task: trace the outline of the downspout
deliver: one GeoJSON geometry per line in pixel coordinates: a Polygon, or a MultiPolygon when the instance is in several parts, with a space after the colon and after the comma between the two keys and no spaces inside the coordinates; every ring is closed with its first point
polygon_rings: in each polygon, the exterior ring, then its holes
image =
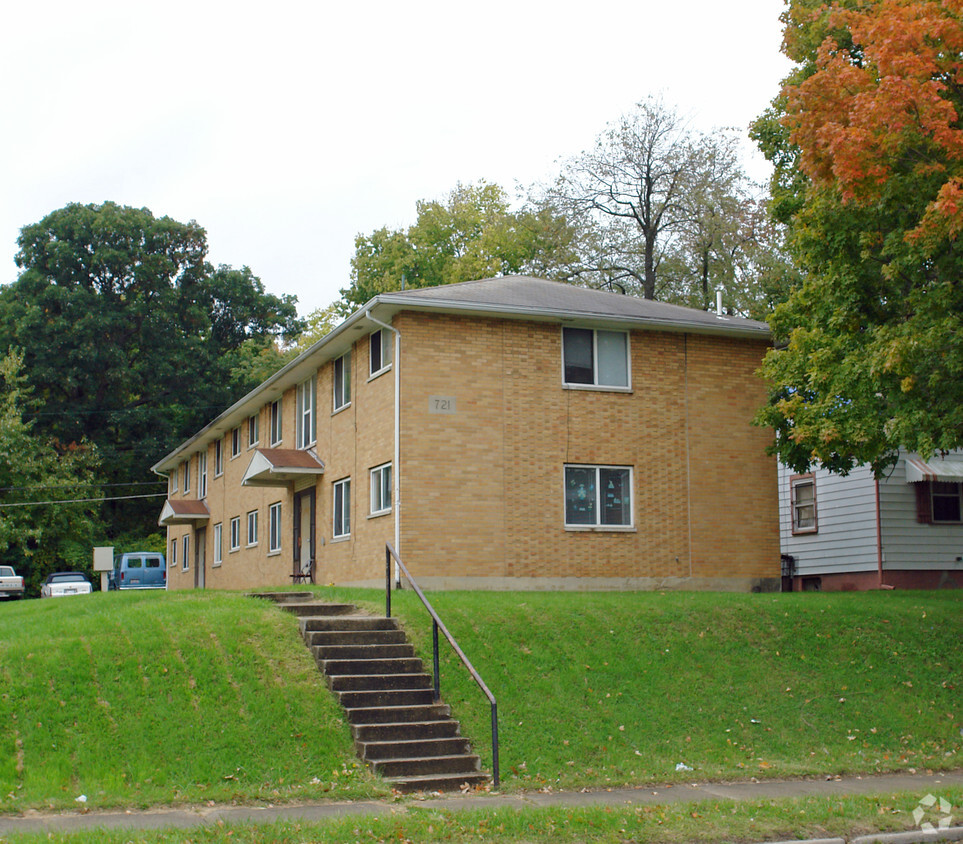
{"type": "Polygon", "coordinates": [[[878,588],[882,589],[886,588],[883,581],[883,551],[881,529],[881,518],[880,489],[879,478],[874,478],[875,488],[876,528],[877,550],[878,584],[878,588]]]}
{"type": "MultiPolygon", "coordinates": [[[[379,320],[372,316],[370,307],[364,311],[365,318],[382,328],[391,331],[395,336],[394,351],[392,363],[394,382],[394,435],[392,479],[393,483],[394,544],[395,551],[400,555],[401,551],[400,539],[401,527],[401,482],[400,459],[400,381],[401,335],[397,329],[379,320]]],[[[396,562],[395,567],[395,582],[396,588],[400,588],[401,584],[400,570],[396,562]]]]}

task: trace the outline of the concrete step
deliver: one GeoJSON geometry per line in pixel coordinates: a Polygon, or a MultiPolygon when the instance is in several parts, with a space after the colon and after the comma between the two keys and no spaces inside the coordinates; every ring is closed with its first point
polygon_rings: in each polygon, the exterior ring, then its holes
{"type": "Polygon", "coordinates": [[[348,645],[312,645],[311,648],[316,660],[380,660],[414,657],[414,650],[411,644],[404,643],[396,644],[370,644],[348,645]]]}
{"type": "Polygon", "coordinates": [[[331,617],[301,617],[300,624],[302,632],[319,631],[384,630],[395,630],[400,629],[397,621],[393,618],[389,618],[349,614],[331,617]]]}
{"type": "Polygon", "coordinates": [[[410,778],[427,775],[460,774],[471,775],[480,771],[479,756],[472,754],[459,754],[446,756],[405,758],[378,760],[369,760],[368,764],[380,775],[385,778],[398,777],[410,778]]]}
{"type": "Polygon", "coordinates": [[[302,602],[286,602],[280,604],[281,608],[298,616],[335,616],[350,615],[356,613],[357,609],[354,605],[316,601],[304,601],[302,602]]]}
{"type": "Polygon", "coordinates": [[[356,743],[363,743],[397,741],[414,741],[437,738],[452,738],[459,737],[460,727],[459,722],[449,719],[420,722],[415,722],[360,724],[352,725],[352,734],[356,743]]]}
{"type": "Polygon", "coordinates": [[[410,777],[386,777],[384,781],[396,790],[404,792],[431,791],[456,791],[465,786],[472,786],[486,784],[489,780],[489,775],[481,772],[462,774],[433,774],[410,777]]]}
{"type": "Polygon", "coordinates": [[[309,600],[313,597],[313,593],[306,591],[264,591],[260,592],[249,593],[250,597],[271,600],[277,603],[283,603],[295,601],[304,601],[309,600]]]}
{"type": "Polygon", "coordinates": [[[425,722],[445,720],[450,719],[450,708],[447,704],[439,703],[429,703],[431,704],[349,708],[345,709],[349,723],[353,725],[380,723],[404,723],[425,722]]]}
{"type": "Polygon", "coordinates": [[[364,691],[402,689],[432,689],[432,676],[424,673],[402,673],[400,674],[365,674],[343,675],[326,675],[329,688],[334,692],[351,691],[364,691]]]}
{"type": "Polygon", "coordinates": [[[361,645],[407,644],[407,638],[404,630],[394,629],[377,629],[373,630],[315,630],[303,632],[303,637],[308,646],[361,645]]]}
{"type": "Polygon", "coordinates": [[[423,689],[406,689],[351,691],[338,692],[339,701],[344,709],[402,706],[425,705],[435,703],[433,688],[423,689]]]}
{"type": "Polygon", "coordinates": [[[471,754],[470,742],[464,737],[456,737],[424,738],[413,740],[383,741],[362,742],[356,743],[356,749],[360,757],[366,761],[374,759],[383,760],[397,758],[430,757],[471,754]]]}
{"type": "Polygon", "coordinates": [[[362,659],[346,660],[324,660],[316,658],[319,667],[327,674],[334,675],[369,674],[388,674],[423,673],[423,665],[421,660],[417,658],[377,659],[367,660],[362,659]]]}

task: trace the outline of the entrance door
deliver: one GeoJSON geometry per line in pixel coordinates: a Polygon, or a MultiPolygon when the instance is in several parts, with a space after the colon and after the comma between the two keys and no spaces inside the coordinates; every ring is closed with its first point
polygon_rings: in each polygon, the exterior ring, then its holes
{"type": "Polygon", "coordinates": [[[313,583],[315,579],[316,557],[315,542],[316,524],[315,501],[315,489],[310,489],[296,494],[294,501],[294,529],[293,546],[294,550],[293,571],[296,580],[308,580],[313,583]]]}
{"type": "Polygon", "coordinates": [[[198,528],[195,533],[195,588],[205,589],[205,560],[206,532],[206,528],[198,528]]]}

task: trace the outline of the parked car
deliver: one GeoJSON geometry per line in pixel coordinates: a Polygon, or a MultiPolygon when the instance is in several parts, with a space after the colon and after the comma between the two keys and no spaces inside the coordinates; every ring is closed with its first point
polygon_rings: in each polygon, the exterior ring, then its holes
{"type": "Polygon", "coordinates": [[[41,589],[41,598],[60,597],[81,594],[90,594],[93,590],[92,584],[82,572],[57,572],[48,575],[41,589]]]}
{"type": "Polygon", "coordinates": [[[167,569],[164,554],[156,552],[126,552],[115,556],[113,569],[108,578],[108,590],[145,589],[165,589],[167,585],[167,569]]]}
{"type": "Polygon", "coordinates": [[[24,591],[24,582],[22,577],[17,575],[14,569],[9,566],[0,566],[0,598],[7,598],[18,599],[23,597],[24,591]]]}

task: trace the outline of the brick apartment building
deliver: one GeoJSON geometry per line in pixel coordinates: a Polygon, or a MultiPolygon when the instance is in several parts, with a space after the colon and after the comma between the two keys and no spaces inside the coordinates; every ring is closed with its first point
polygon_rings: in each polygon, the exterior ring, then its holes
{"type": "Polygon", "coordinates": [[[420,583],[429,588],[538,589],[775,589],[779,586],[780,557],[775,459],[764,453],[771,434],[749,424],[766,391],[755,373],[770,342],[766,324],[527,277],[507,277],[380,295],[152,467],[170,482],[160,521],[168,535],[169,588],[251,588],[291,583],[293,574],[309,570],[316,583],[383,584],[385,542],[392,541],[420,583]]]}

